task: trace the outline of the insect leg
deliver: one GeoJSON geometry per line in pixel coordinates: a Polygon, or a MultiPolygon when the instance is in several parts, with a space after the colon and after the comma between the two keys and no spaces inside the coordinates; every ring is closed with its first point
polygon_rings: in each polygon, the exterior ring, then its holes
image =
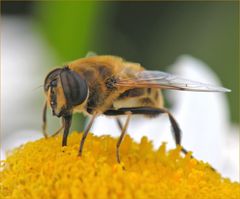
{"type": "Polygon", "coordinates": [[[54,137],[60,133],[64,128],[64,119],[62,119],[62,125],[55,133],[50,136],[53,137],[54,137]]]}
{"type": "MultiPolygon", "coordinates": [[[[131,112],[127,112],[126,115],[127,113],[127,118],[123,128],[120,127],[122,131],[121,130],[121,134],[117,142],[116,149],[116,154],[117,162],[119,163],[121,162],[120,158],[120,154],[119,152],[120,146],[121,144],[127,129],[131,116],[131,112]]],[[[117,119],[120,121],[118,117],[117,119]]]]}
{"type": "Polygon", "coordinates": [[[118,126],[121,131],[122,131],[123,127],[122,123],[118,117],[117,116],[116,121],[118,126]]]}
{"type": "MultiPolygon", "coordinates": [[[[172,127],[172,130],[174,138],[176,145],[180,145],[181,147],[181,151],[185,154],[189,153],[188,152],[181,144],[181,130],[177,122],[173,116],[168,110],[164,109],[163,110],[167,111],[164,113],[167,113],[172,127]]],[[[192,156],[191,156],[192,158],[194,157],[192,156]]]]}
{"type": "MultiPolygon", "coordinates": [[[[42,131],[45,138],[48,138],[49,136],[46,130],[47,126],[47,102],[45,102],[43,110],[43,114],[42,116],[43,120],[42,131]]],[[[62,126],[52,135],[50,136],[53,137],[57,135],[57,134],[61,132],[64,127],[64,118],[62,121],[62,126]]]]}
{"type": "Polygon", "coordinates": [[[49,137],[48,136],[48,135],[46,131],[47,125],[47,102],[46,100],[43,108],[43,112],[42,119],[43,120],[42,131],[45,138],[49,137]]]}
{"type": "Polygon", "coordinates": [[[72,114],[65,116],[63,116],[63,122],[64,130],[62,142],[62,146],[66,146],[67,144],[67,139],[69,132],[69,131],[71,124],[72,118],[72,114]]]}
{"type": "MultiPolygon", "coordinates": [[[[174,138],[176,145],[181,145],[181,131],[179,126],[174,118],[171,113],[167,110],[162,108],[146,107],[134,107],[130,108],[122,108],[115,110],[108,110],[103,114],[108,115],[123,115],[127,112],[129,111],[133,114],[139,114],[155,116],[160,114],[167,113],[169,118],[173,131],[174,138]]],[[[181,151],[185,154],[189,152],[184,148],[182,147],[181,151]]]]}
{"type": "Polygon", "coordinates": [[[78,155],[81,156],[82,154],[83,147],[84,143],[89,131],[91,128],[95,118],[96,118],[97,114],[95,113],[94,113],[88,125],[83,134],[80,144],[79,152],[78,155]]]}

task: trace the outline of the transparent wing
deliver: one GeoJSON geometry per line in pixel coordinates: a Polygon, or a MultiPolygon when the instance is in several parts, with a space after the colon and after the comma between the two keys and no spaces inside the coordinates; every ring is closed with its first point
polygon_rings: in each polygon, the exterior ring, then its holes
{"type": "Polygon", "coordinates": [[[209,92],[230,92],[231,90],[225,88],[199,82],[186,79],[167,73],[159,71],[149,71],[145,70],[137,73],[131,78],[119,78],[119,81],[117,82],[117,86],[122,87],[144,88],[154,88],[178,90],[188,91],[209,92]]]}

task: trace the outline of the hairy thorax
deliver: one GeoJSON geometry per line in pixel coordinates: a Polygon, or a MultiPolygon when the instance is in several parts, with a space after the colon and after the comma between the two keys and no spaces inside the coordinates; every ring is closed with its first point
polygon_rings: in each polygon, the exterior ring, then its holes
{"type": "Polygon", "coordinates": [[[120,88],[116,88],[114,85],[117,81],[119,77],[122,78],[130,78],[134,76],[138,72],[145,69],[136,63],[126,62],[122,59],[117,57],[108,56],[104,56],[97,60],[91,60],[95,58],[91,58],[81,59],[69,64],[69,67],[73,70],[81,74],[86,80],[88,84],[89,90],[88,98],[84,106],[78,107],[75,108],[77,112],[86,112],[91,115],[95,111],[101,113],[109,109],[116,109],[126,107],[139,107],[144,106],[159,107],[163,107],[163,102],[161,93],[159,89],[141,88],[142,89],[120,88]]]}

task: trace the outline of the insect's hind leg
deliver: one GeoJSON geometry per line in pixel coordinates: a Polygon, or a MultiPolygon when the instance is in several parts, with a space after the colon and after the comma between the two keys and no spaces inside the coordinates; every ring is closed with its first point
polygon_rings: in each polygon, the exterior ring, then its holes
{"type": "MultiPolygon", "coordinates": [[[[181,130],[177,122],[173,116],[168,110],[164,109],[163,110],[167,111],[164,113],[167,113],[171,124],[173,134],[176,145],[180,145],[181,147],[181,151],[185,154],[189,153],[188,152],[181,144],[181,130]]],[[[191,157],[193,158],[192,154],[191,157]]]]}
{"type": "MultiPolygon", "coordinates": [[[[168,115],[172,127],[173,133],[173,134],[176,145],[179,145],[182,147],[181,150],[184,154],[187,154],[189,152],[183,147],[181,145],[181,132],[180,128],[177,122],[170,112],[166,109],[162,108],[146,107],[135,107],[131,108],[122,108],[115,110],[109,110],[103,113],[106,115],[125,115],[128,111],[132,113],[133,114],[140,114],[152,116],[161,115],[159,114],[164,114],[164,113],[168,115]]],[[[193,157],[192,155],[191,157],[193,157]]]]}

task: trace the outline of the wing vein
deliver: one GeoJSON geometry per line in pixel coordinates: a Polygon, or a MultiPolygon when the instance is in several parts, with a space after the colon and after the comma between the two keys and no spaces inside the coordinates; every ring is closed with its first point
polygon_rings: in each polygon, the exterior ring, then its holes
{"type": "Polygon", "coordinates": [[[190,80],[167,73],[159,71],[148,71],[147,70],[136,73],[134,77],[130,78],[122,78],[124,79],[119,78],[119,80],[116,84],[117,86],[122,87],[146,88],[150,87],[162,89],[181,90],[186,91],[207,92],[230,92],[230,90],[223,87],[210,85],[210,84],[203,83],[191,80],[190,80]]]}

